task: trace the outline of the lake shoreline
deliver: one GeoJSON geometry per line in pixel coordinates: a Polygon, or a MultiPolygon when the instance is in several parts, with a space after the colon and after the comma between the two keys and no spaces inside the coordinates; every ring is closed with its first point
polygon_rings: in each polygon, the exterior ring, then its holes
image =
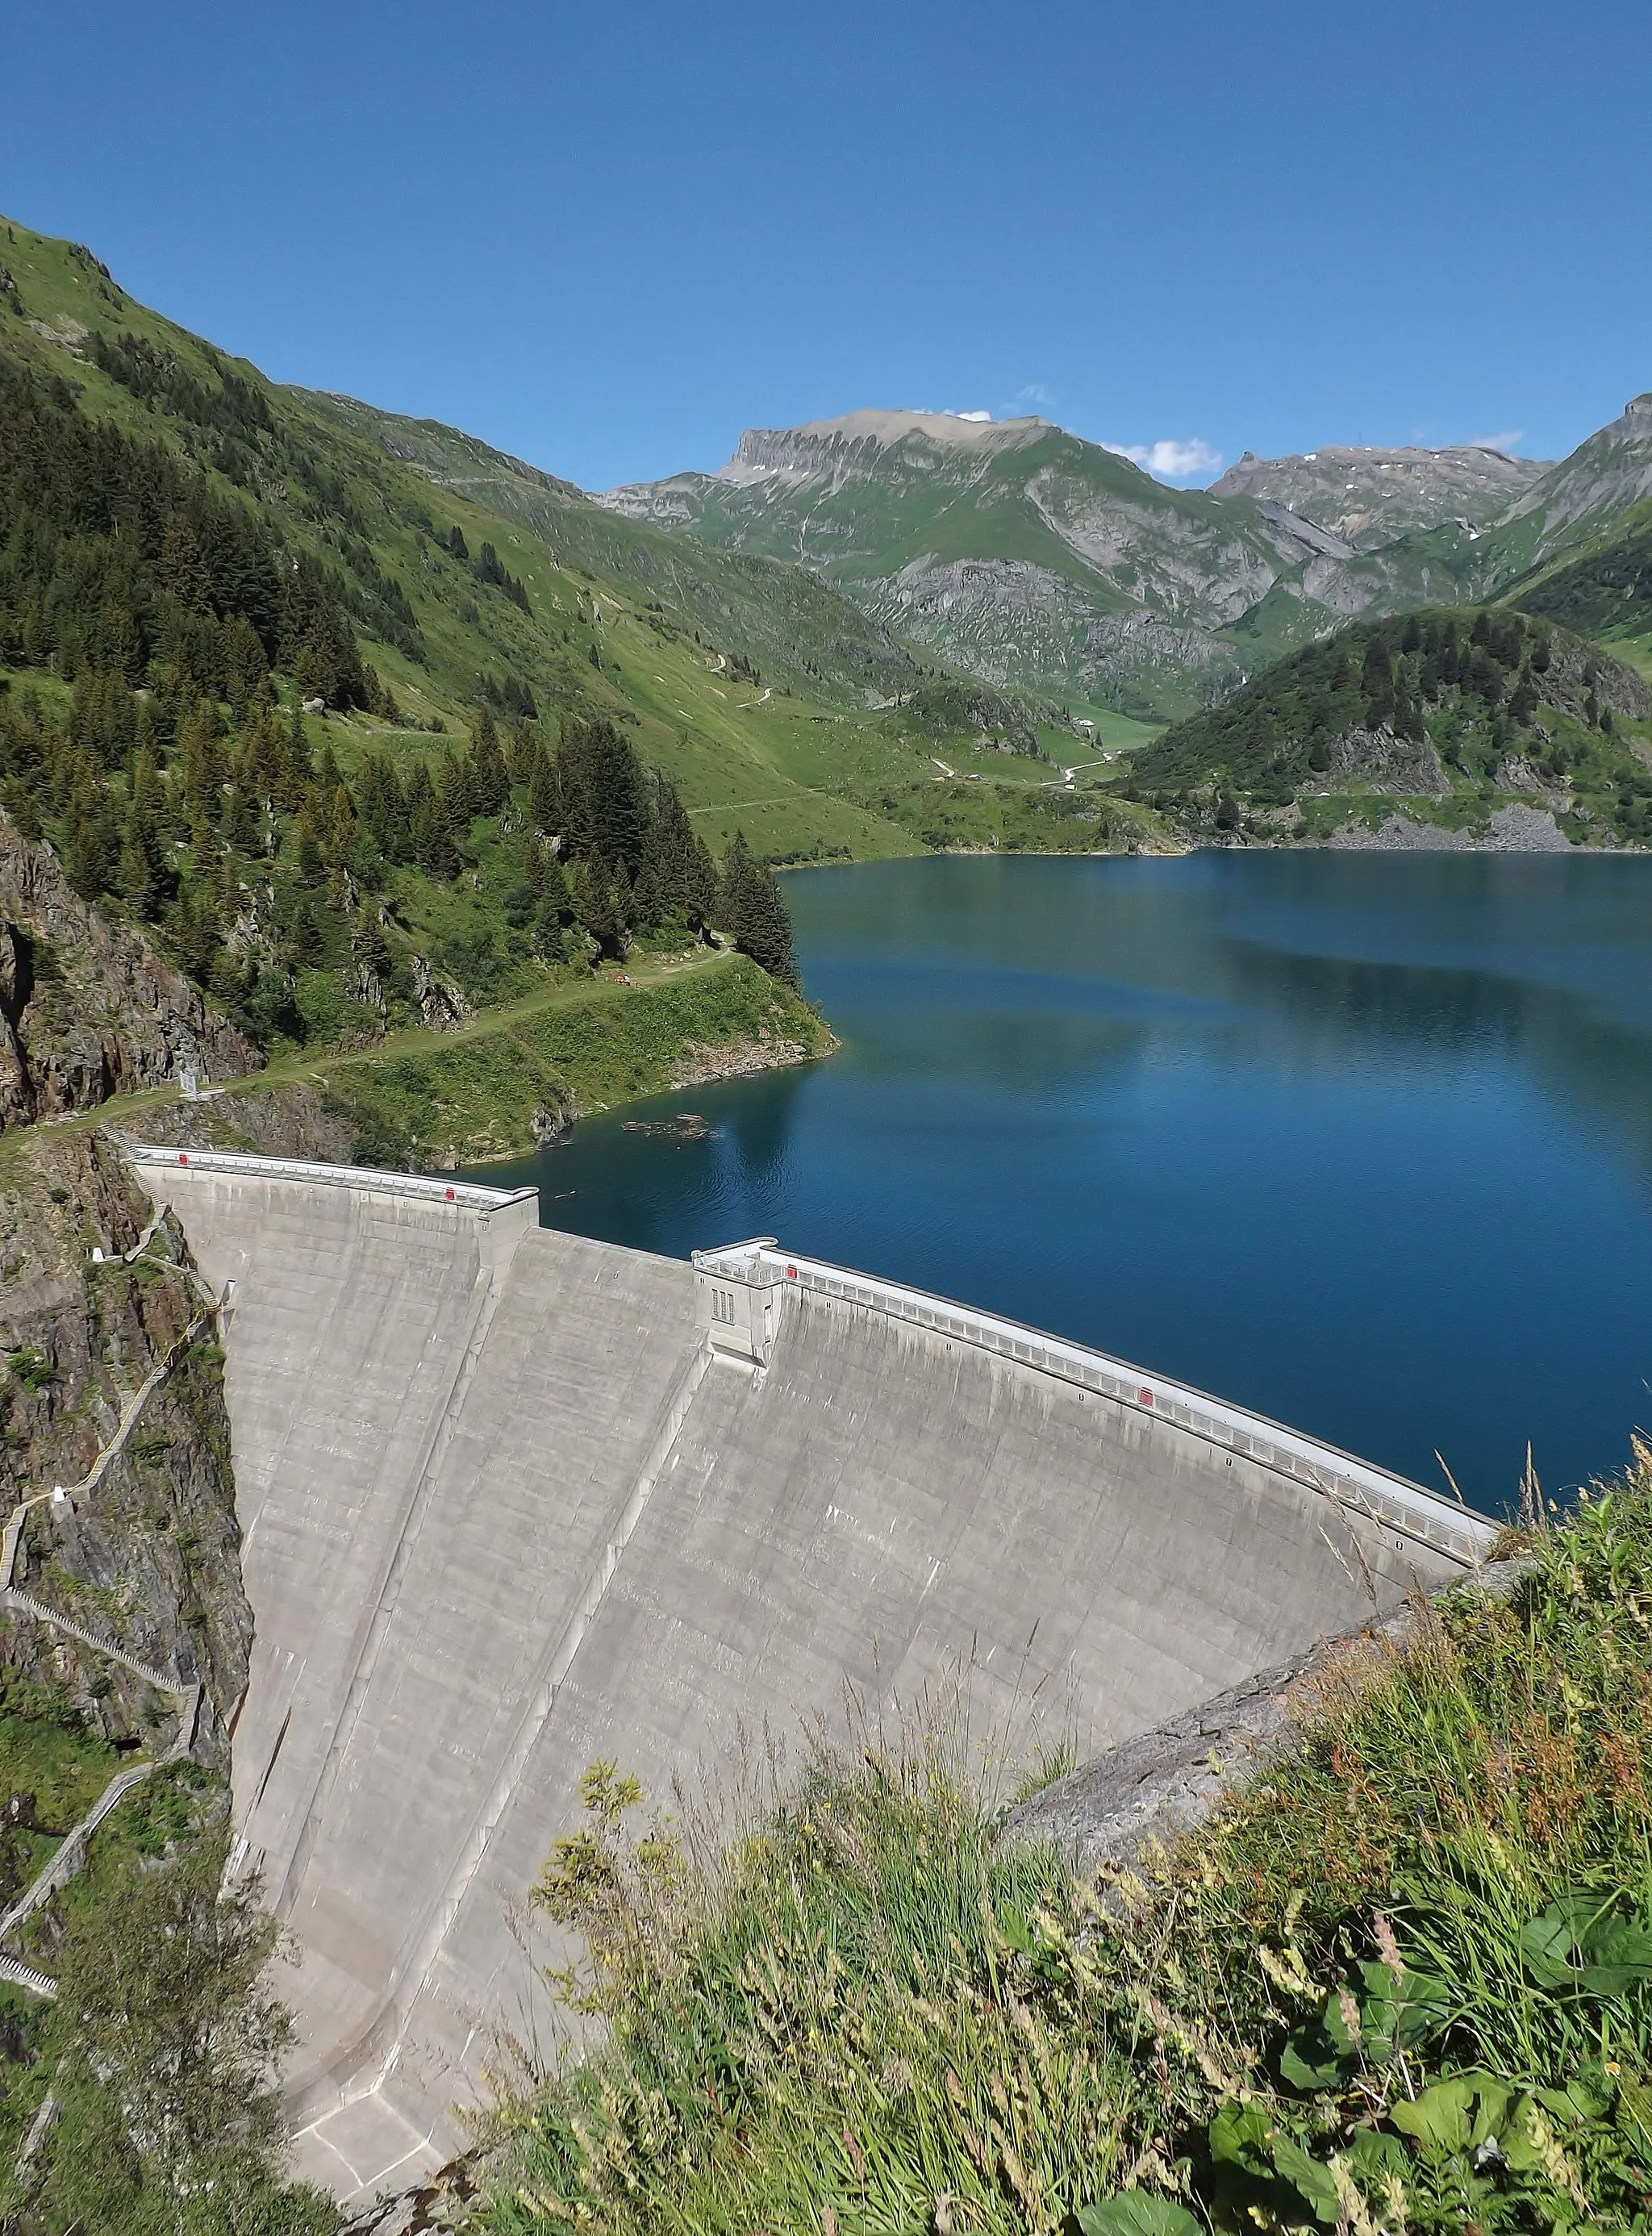
{"type": "Polygon", "coordinates": [[[1652,1248],[1652,880],[1637,852],[1616,870],[1568,866],[1625,850],[1411,852],[1378,865],[1366,849],[1205,846],[1137,870],[1123,855],[1001,855],[990,878],[963,852],[852,865],[853,875],[799,877],[787,889],[806,983],[845,1045],[834,1060],[702,1082],[582,1121],[556,1150],[479,1174],[490,1182],[541,1185],[546,1223],[674,1258],[762,1232],[793,1249],[976,1305],[1211,1391],[1440,1489],[1439,1450],[1472,1503],[1494,1507],[1512,1493],[1531,1437],[1542,1479],[1554,1492],[1623,1463],[1652,1371],[1652,1304],[1642,1273],[1652,1248]],[[705,1121],[679,1139],[681,1109],[705,1121]]]}

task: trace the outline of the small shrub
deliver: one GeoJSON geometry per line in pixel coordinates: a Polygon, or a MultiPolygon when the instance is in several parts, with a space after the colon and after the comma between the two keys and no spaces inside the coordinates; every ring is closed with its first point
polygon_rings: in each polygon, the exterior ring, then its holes
{"type": "Polygon", "coordinates": [[[44,1354],[36,1349],[24,1347],[9,1355],[8,1368],[10,1377],[19,1386],[31,1394],[36,1394],[56,1379],[56,1371],[44,1354]]]}

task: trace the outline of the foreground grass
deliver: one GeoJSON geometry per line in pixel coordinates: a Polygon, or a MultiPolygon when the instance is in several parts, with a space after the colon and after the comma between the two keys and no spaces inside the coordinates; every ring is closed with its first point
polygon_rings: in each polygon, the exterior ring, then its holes
{"type": "Polygon", "coordinates": [[[757,2232],[1160,2232],[1322,2226],[1359,2232],[1648,2228],[1652,2186],[1652,1464],[1535,1538],[1530,1570],[1505,1601],[1465,1592],[1420,1619],[1407,1647],[1358,1648],[1327,1677],[1288,1754],[1172,1854],[1098,1888],[1047,1851],[1011,1845],[946,1730],[916,1733],[900,1753],[819,1752],[800,1784],[721,1844],[666,1821],[630,1834],[637,1797],[612,1765],[592,1769],[584,1830],[560,1845],[534,1897],[589,1953],[561,1992],[605,2029],[599,2049],[527,2081],[503,2108],[508,2167],[479,2213],[493,2236],[566,2229],[752,2236],[757,2232]]]}

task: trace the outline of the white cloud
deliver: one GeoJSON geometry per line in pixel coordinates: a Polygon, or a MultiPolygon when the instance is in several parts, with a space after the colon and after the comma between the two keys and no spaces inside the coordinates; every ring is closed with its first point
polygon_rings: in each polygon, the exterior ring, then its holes
{"type": "Polygon", "coordinates": [[[993,416],[990,410],[980,409],[964,411],[948,411],[944,415],[957,418],[961,420],[977,423],[990,423],[993,416]]]}
{"type": "Polygon", "coordinates": [[[1512,451],[1523,438],[1524,430],[1510,430],[1491,435],[1470,438],[1465,447],[1490,450],[1506,453],[1512,451]]]}
{"type": "Polygon", "coordinates": [[[1222,454],[1201,437],[1182,439],[1163,438],[1149,444],[1122,444],[1104,443],[1100,446],[1130,459],[1158,479],[1175,480],[1218,472],[1222,464],[1222,454]]]}

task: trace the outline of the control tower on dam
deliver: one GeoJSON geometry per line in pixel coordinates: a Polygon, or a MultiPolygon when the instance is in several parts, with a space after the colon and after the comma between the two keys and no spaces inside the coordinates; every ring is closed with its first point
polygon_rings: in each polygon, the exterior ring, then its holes
{"type": "Polygon", "coordinates": [[[911,1700],[967,1661],[978,1724],[1072,1734],[1084,1753],[1128,1738],[1476,1562],[1491,1525],[1393,1475],[1139,1369],[991,1316],[751,1241],[679,1263],[539,1228],[536,1196],[393,1174],[170,1148],[128,1152],[155,1201],[174,1207],[206,1277],[227,1292],[226,1371],[246,1582],[256,1622],[251,1681],[234,1734],[235,1847],[303,1952],[286,1990],[300,2020],[288,2103],[304,2171],[346,2197],[417,2178],[461,2143],[453,2106],[482,2096],[496,2029],[545,2038],[522,1905],[556,1838],[576,1823],[581,1771],[613,1757],[656,1798],[726,1772],[743,1735],[837,1713],[847,1682],[874,1706],[911,1700]]]}

